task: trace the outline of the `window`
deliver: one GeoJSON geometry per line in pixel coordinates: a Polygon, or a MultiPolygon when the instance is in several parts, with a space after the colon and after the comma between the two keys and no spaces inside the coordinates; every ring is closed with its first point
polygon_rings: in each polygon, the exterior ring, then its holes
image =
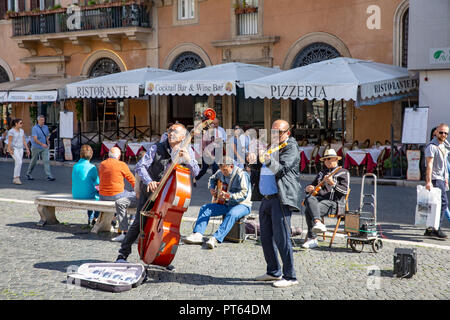
{"type": "Polygon", "coordinates": [[[254,35],[258,34],[258,0],[237,0],[235,6],[235,10],[237,22],[237,35],[254,35]]]}
{"type": "Polygon", "coordinates": [[[195,17],[195,0],[178,0],[178,20],[194,19],[195,17]]]}

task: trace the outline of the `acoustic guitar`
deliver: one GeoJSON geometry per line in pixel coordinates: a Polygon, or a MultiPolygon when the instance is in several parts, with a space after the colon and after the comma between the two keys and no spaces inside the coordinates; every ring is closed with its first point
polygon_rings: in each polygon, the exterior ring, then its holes
{"type": "Polygon", "coordinates": [[[223,192],[227,192],[228,188],[228,184],[221,182],[223,181],[218,180],[217,183],[215,190],[216,191],[216,195],[212,197],[212,203],[223,204],[225,204],[225,198],[220,196],[223,192]]]}

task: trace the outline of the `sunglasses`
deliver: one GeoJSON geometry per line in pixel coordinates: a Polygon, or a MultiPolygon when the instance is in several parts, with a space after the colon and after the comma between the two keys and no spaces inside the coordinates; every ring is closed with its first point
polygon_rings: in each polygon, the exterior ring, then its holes
{"type": "Polygon", "coordinates": [[[443,135],[447,135],[448,137],[448,132],[439,131],[439,134],[443,135]]]}

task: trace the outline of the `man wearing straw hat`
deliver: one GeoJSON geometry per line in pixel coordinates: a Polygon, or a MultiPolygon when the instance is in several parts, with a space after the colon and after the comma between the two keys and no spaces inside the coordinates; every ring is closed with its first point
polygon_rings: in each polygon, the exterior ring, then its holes
{"type": "Polygon", "coordinates": [[[305,214],[308,230],[306,241],[302,246],[304,248],[314,248],[318,246],[317,237],[316,233],[322,233],[326,232],[326,227],[321,221],[321,217],[337,211],[338,201],[345,197],[349,191],[350,174],[348,170],[342,168],[333,175],[330,174],[338,167],[338,162],[341,158],[334,149],[328,149],[320,159],[325,165],[324,169],[319,172],[312,183],[305,188],[306,193],[310,193],[305,197],[305,205],[306,207],[305,214]],[[315,196],[312,195],[316,186],[322,183],[321,188],[315,196]]]}

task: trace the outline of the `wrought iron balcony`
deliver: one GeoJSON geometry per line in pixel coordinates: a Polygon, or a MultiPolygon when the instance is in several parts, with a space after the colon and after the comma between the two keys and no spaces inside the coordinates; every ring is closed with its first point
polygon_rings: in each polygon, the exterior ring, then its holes
{"type": "Polygon", "coordinates": [[[44,12],[30,12],[26,14],[12,16],[8,17],[12,20],[13,37],[17,37],[33,35],[40,35],[56,33],[75,32],[104,29],[134,27],[151,28],[150,10],[145,5],[133,3],[132,4],[112,3],[107,6],[99,7],[97,4],[91,7],[80,7],[78,17],[76,11],[68,13],[66,8],[44,12]]]}

